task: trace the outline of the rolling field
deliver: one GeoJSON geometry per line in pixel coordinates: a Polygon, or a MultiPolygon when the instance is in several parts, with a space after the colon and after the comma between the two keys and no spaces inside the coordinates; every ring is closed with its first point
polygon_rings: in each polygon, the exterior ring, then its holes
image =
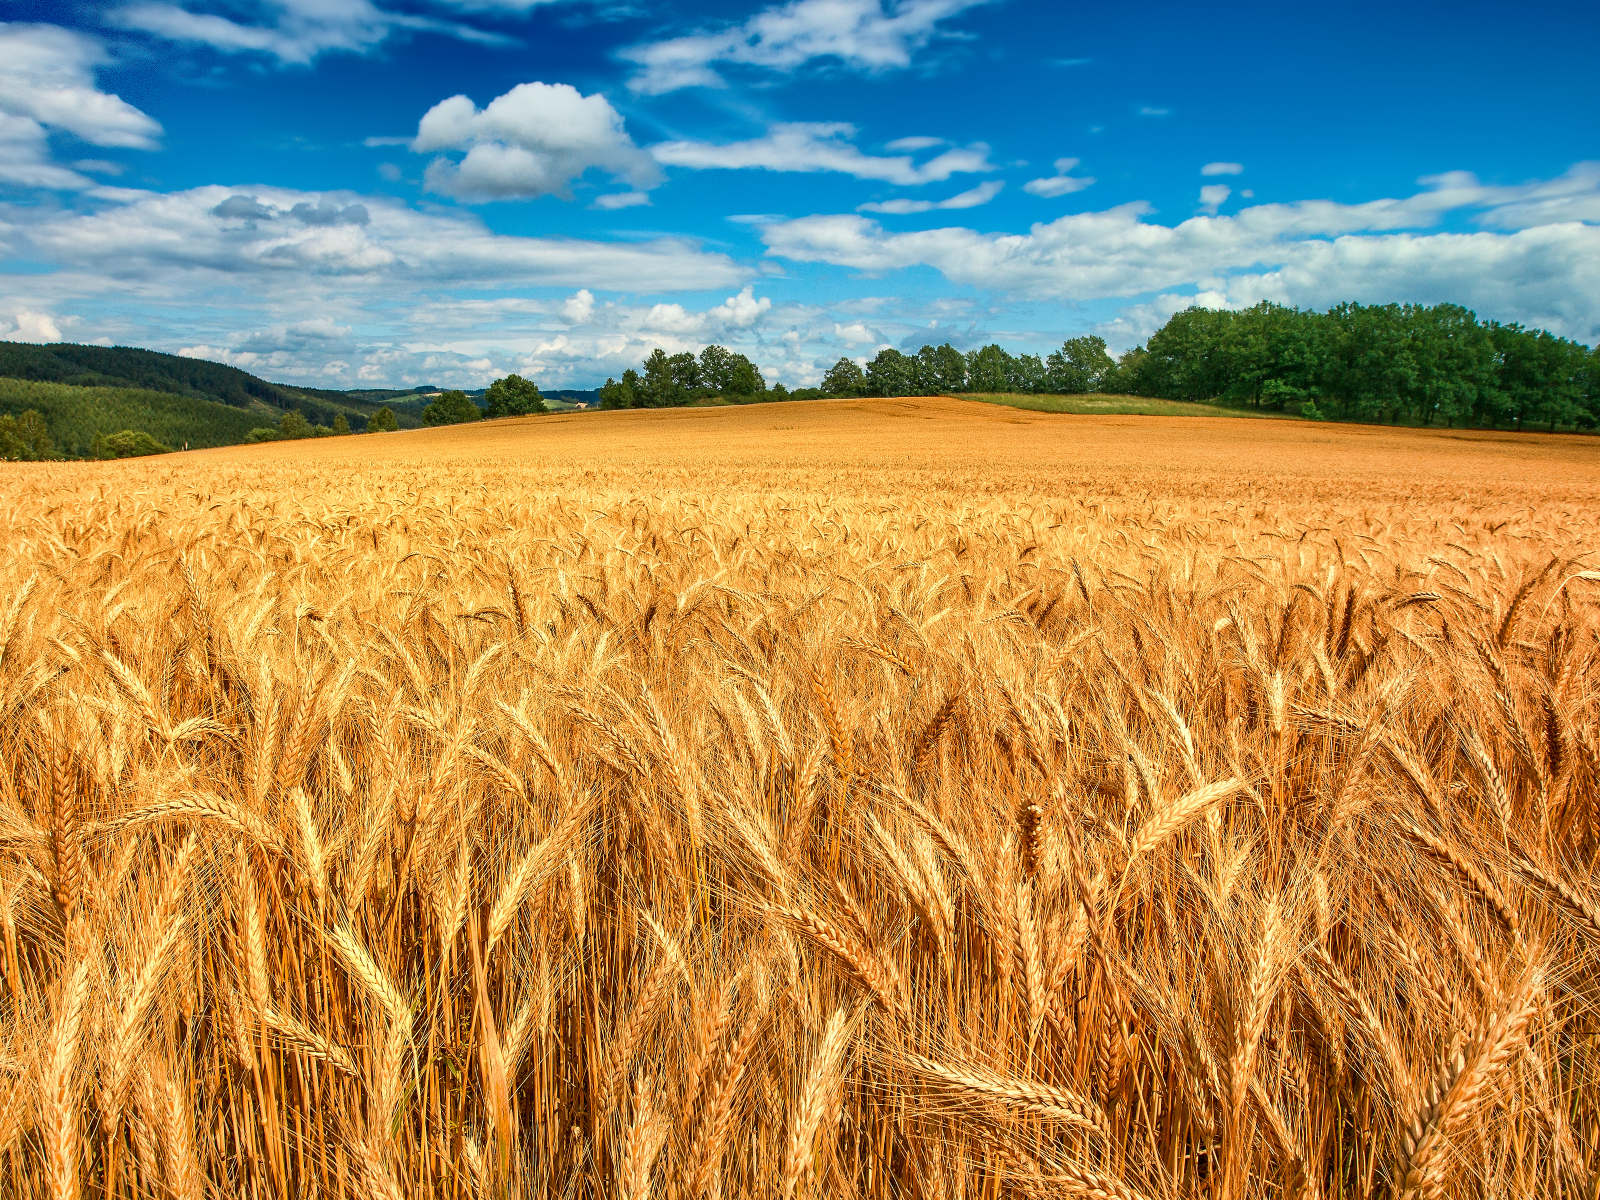
{"type": "Polygon", "coordinates": [[[0,465],[0,1195],[22,1197],[875,1197],[1311,1198],[1594,1197],[1600,1165],[1600,719],[1600,456],[1589,439],[1201,418],[1055,415],[961,401],[911,399],[564,415],[413,432],[224,448],[120,463],[0,465]]]}

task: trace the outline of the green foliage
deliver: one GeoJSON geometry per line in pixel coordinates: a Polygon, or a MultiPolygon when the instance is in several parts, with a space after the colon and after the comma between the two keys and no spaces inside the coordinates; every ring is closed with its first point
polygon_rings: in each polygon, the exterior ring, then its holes
{"type": "Polygon", "coordinates": [[[1109,354],[1104,339],[1094,334],[1066,340],[1058,351],[1052,352],[1046,360],[1046,388],[1054,394],[1077,394],[1101,391],[1109,374],[1115,370],[1116,364],[1109,354]]]}
{"type": "Polygon", "coordinates": [[[447,390],[424,409],[422,416],[423,423],[431,426],[452,425],[476,421],[484,417],[482,412],[461,390],[447,390]]]}
{"type": "Polygon", "coordinates": [[[350,434],[351,428],[348,420],[344,413],[339,413],[335,418],[332,427],[332,433],[337,436],[344,436],[350,434]]]}
{"type": "Polygon", "coordinates": [[[1482,321],[1461,305],[1340,304],[1321,314],[1265,303],[1240,311],[1193,308],[1177,313],[1151,337],[1139,362],[1117,365],[1118,390],[1185,400],[1211,399],[1333,418],[1474,426],[1542,424],[1590,429],[1600,420],[1589,348],[1545,331],[1482,321]]]}
{"type": "Polygon", "coordinates": [[[112,386],[162,392],[214,400],[245,409],[258,401],[281,407],[294,401],[294,390],[258,379],[243,370],[217,363],[136,348],[89,346],[64,343],[45,345],[0,342],[0,376],[40,382],[55,382],[78,386],[112,386]]]}
{"type": "Polygon", "coordinates": [[[143,431],[133,430],[123,430],[96,438],[94,457],[104,459],[117,459],[170,453],[172,448],[160,442],[143,431]]]}
{"type": "Polygon", "coordinates": [[[309,422],[298,411],[290,409],[283,414],[278,423],[278,428],[281,436],[286,439],[301,439],[313,436],[313,430],[309,422]]]}
{"type": "Polygon", "coordinates": [[[488,418],[496,418],[548,413],[549,409],[536,385],[516,374],[511,374],[492,383],[486,391],[487,413],[488,418]]]}
{"type": "Polygon", "coordinates": [[[368,420],[365,430],[370,433],[391,432],[398,429],[398,423],[394,412],[389,407],[380,407],[368,420]]]}
{"type": "Polygon", "coordinates": [[[624,380],[620,382],[609,376],[604,385],[599,389],[600,399],[599,408],[607,410],[624,409],[634,407],[634,393],[630,381],[625,377],[637,374],[631,370],[624,373],[624,380]]]}
{"type": "Polygon", "coordinates": [[[282,440],[284,435],[276,428],[258,427],[251,430],[242,441],[248,443],[258,443],[282,440]]]}
{"type": "Polygon", "coordinates": [[[276,421],[279,413],[270,408],[240,409],[211,400],[147,390],[81,386],[0,378],[0,413],[18,414],[30,408],[40,413],[59,452],[70,457],[91,457],[96,438],[129,429],[144,431],[162,443],[172,446],[208,447],[237,444],[244,441],[252,428],[276,421]]]}
{"type": "Polygon", "coordinates": [[[821,390],[829,396],[850,397],[861,395],[867,384],[866,374],[857,363],[846,357],[841,357],[836,364],[827,371],[823,377],[821,390]]]}
{"type": "Polygon", "coordinates": [[[54,449],[46,421],[39,412],[29,409],[15,416],[8,414],[0,415],[0,461],[42,461],[54,457],[54,449]]]}

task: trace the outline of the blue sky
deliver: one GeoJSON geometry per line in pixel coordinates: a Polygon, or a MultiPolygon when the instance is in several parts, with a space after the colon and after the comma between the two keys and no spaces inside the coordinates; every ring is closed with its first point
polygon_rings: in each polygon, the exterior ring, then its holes
{"type": "Polygon", "coordinates": [[[113,0],[107,3],[8,3],[0,46],[0,338],[133,344],[231,362],[278,381],[330,387],[482,383],[515,369],[549,387],[591,387],[660,347],[735,346],[789,386],[812,384],[833,360],[931,341],[1041,352],[1086,331],[1125,349],[1183,306],[1448,300],[1588,341],[1600,340],[1600,73],[1592,65],[1600,18],[1593,6],[1381,5],[1078,6],[1017,0],[806,0],[673,6],[562,0],[113,0]]]}

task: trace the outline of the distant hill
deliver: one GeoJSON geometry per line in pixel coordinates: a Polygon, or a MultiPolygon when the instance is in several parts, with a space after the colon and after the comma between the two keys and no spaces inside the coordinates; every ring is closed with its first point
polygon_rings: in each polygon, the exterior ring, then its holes
{"type": "MultiPolygon", "coordinates": [[[[286,411],[297,410],[313,425],[331,426],[340,414],[358,432],[381,406],[392,409],[402,429],[420,426],[422,411],[441,389],[431,384],[407,389],[324,389],[270,382],[237,367],[133,347],[0,342],[0,416],[35,409],[44,417],[58,451],[73,457],[89,455],[96,437],[129,429],[145,432],[171,447],[206,447],[242,443],[252,429],[275,426],[286,411]]],[[[582,403],[598,408],[598,391],[569,389],[544,392],[554,408],[582,403]]],[[[466,395],[482,407],[485,394],[481,388],[466,395]]]]}
{"type": "Polygon", "coordinates": [[[129,428],[146,432],[168,445],[196,447],[237,444],[254,428],[274,426],[286,411],[297,410],[312,424],[330,426],[341,413],[357,432],[380,406],[392,408],[402,428],[419,427],[427,393],[438,388],[329,390],[273,383],[233,366],[137,348],[0,342],[0,415],[35,409],[44,417],[58,450],[71,456],[87,455],[96,436],[129,428]]]}

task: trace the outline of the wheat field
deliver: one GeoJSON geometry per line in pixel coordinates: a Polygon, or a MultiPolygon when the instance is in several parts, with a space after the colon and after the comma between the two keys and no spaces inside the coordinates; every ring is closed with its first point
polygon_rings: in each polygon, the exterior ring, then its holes
{"type": "Polygon", "coordinates": [[[205,452],[136,462],[0,467],[0,1196],[225,1197],[1096,1198],[1595,1197],[1600,1144],[1600,720],[1600,456],[1582,439],[1130,417],[1069,418],[949,401],[854,401],[708,411],[596,414],[205,452]]]}

